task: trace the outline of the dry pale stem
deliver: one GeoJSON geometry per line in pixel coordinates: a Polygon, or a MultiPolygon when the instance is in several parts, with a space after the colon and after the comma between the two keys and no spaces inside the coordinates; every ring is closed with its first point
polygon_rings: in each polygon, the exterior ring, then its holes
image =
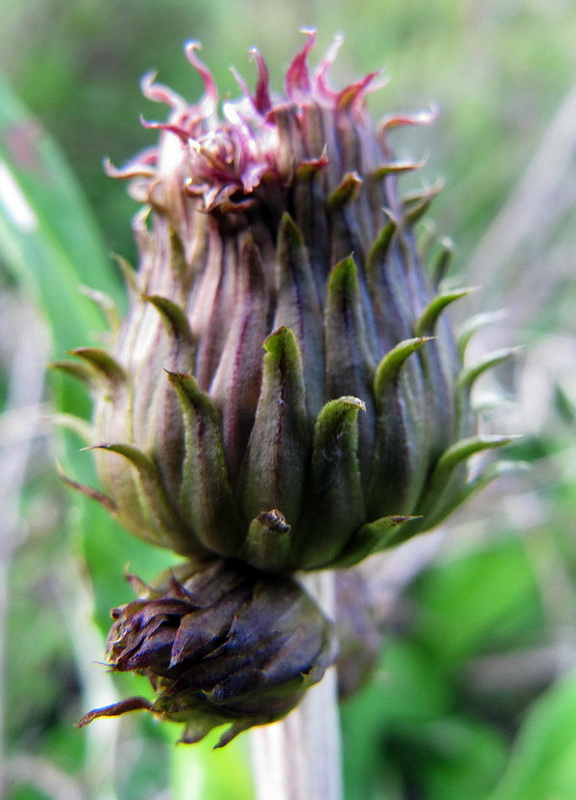
{"type": "MultiPolygon", "coordinates": [[[[254,729],[251,740],[256,800],[342,800],[339,715],[338,716],[336,671],[334,667],[329,669],[321,682],[309,690],[300,705],[283,720],[275,724],[254,729]]],[[[327,571],[304,577],[303,584],[328,616],[334,616],[335,600],[334,572],[327,571]]]]}

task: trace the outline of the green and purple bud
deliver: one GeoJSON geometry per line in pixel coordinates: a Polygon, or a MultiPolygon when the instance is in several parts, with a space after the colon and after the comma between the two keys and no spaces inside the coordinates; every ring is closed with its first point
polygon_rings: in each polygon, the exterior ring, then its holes
{"type": "Polygon", "coordinates": [[[112,611],[114,622],[109,635],[106,657],[113,670],[119,672],[134,671],[147,677],[155,690],[155,698],[152,702],[138,696],[89,713],[80,721],[80,727],[100,717],[118,716],[129,711],[145,709],[162,719],[185,723],[181,742],[196,743],[217,726],[228,725],[217,746],[223,746],[239,733],[253,726],[270,723],[282,718],[297,705],[308,688],[320,680],[337,655],[332,626],[305,591],[292,578],[261,573],[240,563],[222,559],[184,565],[166,575],[152,588],[133,577],[129,578],[140,597],[136,600],[112,611]]]}
{"type": "Polygon", "coordinates": [[[436,285],[448,259],[445,251],[427,276],[413,231],[436,193],[431,189],[402,198],[397,189],[400,176],[420,165],[395,159],[389,140],[393,128],[427,122],[431,115],[392,116],[375,125],[366,109],[366,95],[378,85],[377,72],[337,92],[326,77],[339,45],[339,40],[313,72],[306,64],[316,36],[308,31],[306,43],[287,69],[284,96],[271,94],[265,61],[253,50],[259,76],[254,93],[238,78],[243,97],[223,103],[220,118],[216,85],[190,42],[185,52],[205,83],[204,97],[194,106],[148,76],[143,82],[145,96],[171,106],[167,123],[144,123],[160,130],[160,142],[114,175],[132,180],[132,192],[146,205],[134,224],[141,255],[138,271],[128,276],[130,307],[110,350],[77,349],[78,365],[67,368],[92,382],[96,398],[94,444],[106,502],[123,525],[145,540],[192,558],[214,555],[238,559],[270,573],[353,565],[367,556],[436,525],[473,491],[488,481],[499,468],[471,477],[466,462],[473,453],[507,443],[507,437],[478,436],[468,399],[476,376],[506,353],[467,370],[443,311],[468,290],[443,290],[436,285]]]}

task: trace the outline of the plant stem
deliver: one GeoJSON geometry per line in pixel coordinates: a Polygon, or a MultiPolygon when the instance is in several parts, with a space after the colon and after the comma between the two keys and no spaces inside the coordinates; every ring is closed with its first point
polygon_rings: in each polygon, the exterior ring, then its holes
{"type": "MultiPolygon", "coordinates": [[[[340,753],[340,730],[337,700],[337,670],[333,667],[328,670],[320,683],[310,689],[298,707],[283,720],[274,724],[253,729],[251,741],[256,800],[342,800],[341,762],[340,753]]],[[[335,614],[335,576],[333,572],[325,571],[304,577],[301,582],[320,606],[326,615],[333,618],[335,614]]]]}

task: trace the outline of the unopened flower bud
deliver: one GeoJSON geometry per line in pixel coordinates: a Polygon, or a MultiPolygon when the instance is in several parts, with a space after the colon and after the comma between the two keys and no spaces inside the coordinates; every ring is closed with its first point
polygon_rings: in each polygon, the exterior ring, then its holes
{"type": "Polygon", "coordinates": [[[306,63],[315,38],[310,31],[306,42],[287,70],[284,97],[271,95],[265,61],[254,51],[259,76],[253,93],[239,77],[243,97],[223,104],[219,119],[216,84],[190,42],[185,52],[205,83],[205,96],[194,106],[147,76],[142,85],[147,96],[172,107],[167,123],[145,123],[161,130],[159,143],[115,175],[133,179],[132,190],[147,206],[135,223],[141,259],[137,275],[130,275],[131,304],[111,350],[77,349],[79,372],[96,386],[95,447],[107,505],[124,525],[140,537],[189,557],[211,554],[237,558],[266,571],[286,572],[356,564],[363,558],[433,526],[497,472],[498,468],[470,477],[466,462],[473,453],[507,443],[507,437],[477,435],[469,403],[470,386],[482,371],[508,355],[502,352],[467,370],[443,312],[449,304],[468,293],[467,289],[444,291],[436,285],[450,254],[441,248],[436,269],[425,275],[413,229],[434,198],[436,188],[403,197],[398,192],[399,177],[420,164],[395,159],[388,137],[393,128],[426,122],[431,115],[392,115],[375,126],[366,108],[366,95],[378,84],[376,72],[339,91],[330,87],[327,74],[337,48],[333,47],[312,73],[306,63]]]}
{"type": "Polygon", "coordinates": [[[114,622],[108,638],[107,659],[115,672],[135,671],[148,677],[157,695],[152,703],[138,696],[89,713],[80,721],[82,726],[102,716],[116,716],[131,710],[146,709],[161,718],[184,723],[183,743],[196,743],[217,725],[230,725],[219,741],[220,747],[247,728],[279,720],[296,706],[309,686],[319,681],[336,656],[335,640],[331,624],[300,585],[290,578],[264,574],[238,562],[219,559],[194,566],[187,564],[163,577],[155,587],[148,587],[133,577],[132,582],[140,595],[138,599],[112,611],[114,622]]]}

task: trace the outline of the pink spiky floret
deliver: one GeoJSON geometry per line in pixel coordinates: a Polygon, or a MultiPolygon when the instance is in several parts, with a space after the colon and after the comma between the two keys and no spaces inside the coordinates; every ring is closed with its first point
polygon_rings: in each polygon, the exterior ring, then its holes
{"type": "Polygon", "coordinates": [[[289,66],[286,74],[285,85],[287,97],[293,100],[297,100],[302,97],[305,98],[311,94],[311,88],[310,77],[307,62],[308,55],[315,45],[316,39],[316,32],[311,29],[304,29],[303,31],[308,37],[302,48],[296,55],[289,66]]]}
{"type": "MultiPolygon", "coordinates": [[[[197,105],[191,105],[169,88],[155,82],[153,73],[145,75],[141,83],[143,93],[148,99],[170,105],[171,111],[167,122],[141,121],[144,126],[178,138],[180,145],[179,155],[171,144],[172,158],[161,158],[166,141],[162,136],[159,145],[142,153],[120,170],[107,166],[108,174],[121,178],[138,178],[155,182],[170,172],[178,172],[183,191],[190,195],[201,197],[206,212],[219,206],[223,211],[241,207],[251,202],[251,195],[268,172],[281,182],[290,176],[283,174],[279,162],[279,136],[277,111],[290,105],[299,116],[305,106],[315,104],[333,113],[352,115],[361,123],[367,94],[381,88],[380,73],[374,72],[336,92],[329,86],[328,73],[343,42],[343,37],[338,35],[312,74],[308,68],[308,57],[316,42],[316,31],[304,28],[307,39],[287,69],[285,80],[286,97],[272,99],[266,62],[256,47],[249,50],[258,72],[256,89],[252,93],[243,78],[232,70],[242,92],[240,99],[223,103],[223,120],[218,117],[218,89],[211,72],[196,54],[200,46],[196,41],[188,41],[184,47],[187,58],[199,74],[204,85],[204,92],[197,105]]],[[[390,118],[382,124],[381,131],[399,125],[427,122],[430,118],[420,115],[416,117],[403,116],[390,118]]],[[[320,170],[329,163],[324,150],[304,163],[320,170]]]]}

